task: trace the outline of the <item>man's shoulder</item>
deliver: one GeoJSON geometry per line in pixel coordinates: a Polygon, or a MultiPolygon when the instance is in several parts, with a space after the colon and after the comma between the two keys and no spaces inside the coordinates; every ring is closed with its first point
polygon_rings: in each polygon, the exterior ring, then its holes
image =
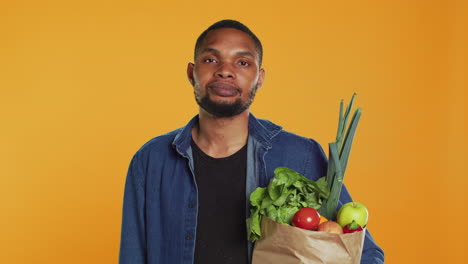
{"type": "MultiPolygon", "coordinates": [[[[288,167],[300,173],[310,179],[315,180],[326,174],[327,164],[327,158],[321,146],[316,140],[282,129],[270,141],[271,145],[265,160],[267,167],[267,176],[272,177],[274,174],[274,169],[278,167],[288,167]]],[[[265,184],[271,179],[269,178],[264,181],[265,184]]]]}
{"type": "Polygon", "coordinates": [[[278,139],[281,140],[288,140],[295,141],[301,144],[317,144],[319,143],[315,140],[311,138],[296,134],[296,133],[285,130],[281,130],[281,131],[278,135],[278,139]]]}
{"type": "Polygon", "coordinates": [[[308,137],[302,136],[284,129],[280,126],[269,120],[265,119],[257,118],[258,121],[265,130],[272,130],[270,129],[277,130],[271,138],[271,145],[274,150],[290,152],[300,152],[304,151],[309,152],[311,151],[321,155],[323,152],[322,148],[318,142],[314,139],[308,137]]]}
{"type": "Polygon", "coordinates": [[[276,137],[272,140],[273,145],[281,146],[284,148],[294,150],[301,150],[301,149],[309,151],[314,151],[323,152],[322,148],[318,142],[314,139],[299,135],[295,133],[285,130],[281,130],[276,137]]]}
{"type": "Polygon", "coordinates": [[[151,139],[145,143],[140,147],[136,153],[137,154],[145,154],[156,151],[160,152],[172,147],[173,142],[176,136],[183,128],[179,128],[177,129],[169,132],[155,137],[151,139]]]}
{"type": "Polygon", "coordinates": [[[258,118],[259,123],[263,126],[268,128],[269,127],[277,127],[281,128],[278,132],[272,139],[272,143],[275,144],[282,143],[287,144],[291,144],[305,147],[310,148],[310,146],[316,147],[320,147],[320,144],[315,140],[314,139],[303,136],[297,134],[284,129],[280,126],[271,121],[266,119],[262,119],[258,118]]]}

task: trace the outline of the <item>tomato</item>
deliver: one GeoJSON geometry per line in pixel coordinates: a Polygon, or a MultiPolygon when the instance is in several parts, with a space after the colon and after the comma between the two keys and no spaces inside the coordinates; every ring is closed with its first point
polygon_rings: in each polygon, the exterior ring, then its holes
{"type": "Polygon", "coordinates": [[[316,209],[308,207],[301,208],[294,216],[292,221],[292,225],[299,228],[306,229],[311,230],[309,229],[314,229],[319,225],[320,221],[320,215],[318,211],[316,209]]]}

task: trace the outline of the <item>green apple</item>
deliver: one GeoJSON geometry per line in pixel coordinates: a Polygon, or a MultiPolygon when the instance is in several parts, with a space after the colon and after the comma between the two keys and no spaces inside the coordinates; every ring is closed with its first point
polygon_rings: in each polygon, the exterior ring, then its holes
{"type": "Polygon", "coordinates": [[[351,202],[344,204],[339,210],[337,216],[337,221],[341,227],[343,227],[351,223],[353,220],[358,224],[363,227],[365,227],[367,223],[368,219],[368,211],[366,207],[366,206],[361,203],[357,202],[351,202]]]}

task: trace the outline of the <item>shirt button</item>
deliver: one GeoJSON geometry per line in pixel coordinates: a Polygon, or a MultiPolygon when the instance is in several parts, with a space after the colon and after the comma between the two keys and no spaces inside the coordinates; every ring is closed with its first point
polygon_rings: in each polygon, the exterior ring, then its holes
{"type": "Polygon", "coordinates": [[[190,235],[186,235],[185,239],[186,237],[186,240],[192,240],[192,236],[190,235]]]}
{"type": "Polygon", "coordinates": [[[189,203],[188,208],[194,208],[194,203],[189,203]]]}

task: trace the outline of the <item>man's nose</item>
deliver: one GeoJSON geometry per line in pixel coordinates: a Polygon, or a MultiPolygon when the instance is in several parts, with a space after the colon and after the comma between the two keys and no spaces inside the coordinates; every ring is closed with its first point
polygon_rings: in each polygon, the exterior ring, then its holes
{"type": "Polygon", "coordinates": [[[220,78],[235,78],[235,73],[231,66],[227,64],[224,63],[220,65],[215,73],[216,76],[220,78]]]}

